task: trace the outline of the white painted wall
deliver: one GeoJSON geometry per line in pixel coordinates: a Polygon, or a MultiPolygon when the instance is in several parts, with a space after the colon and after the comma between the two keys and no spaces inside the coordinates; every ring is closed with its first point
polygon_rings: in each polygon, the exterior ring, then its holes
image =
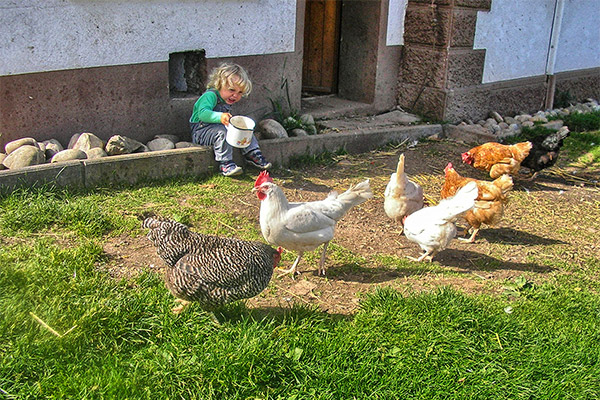
{"type": "Polygon", "coordinates": [[[404,29],[404,24],[406,9],[409,0],[389,0],[389,8],[387,26],[386,46],[403,45],[404,43],[403,39],[404,29]]]}
{"type": "MultiPolygon", "coordinates": [[[[474,49],[487,49],[483,76],[484,83],[541,75],[545,74],[555,4],[555,0],[493,0],[491,11],[478,13],[474,49]]],[[[555,73],[588,68],[600,67],[600,29],[598,25],[600,18],[600,0],[565,0],[564,12],[558,46],[555,73]]]]}
{"type": "Polygon", "coordinates": [[[166,61],[172,52],[205,49],[207,58],[249,55],[258,55],[294,51],[296,23],[296,0],[255,0],[247,1],[225,0],[132,0],[128,1],[110,0],[0,0],[0,75],[7,75],[66,69],[166,61]]]}

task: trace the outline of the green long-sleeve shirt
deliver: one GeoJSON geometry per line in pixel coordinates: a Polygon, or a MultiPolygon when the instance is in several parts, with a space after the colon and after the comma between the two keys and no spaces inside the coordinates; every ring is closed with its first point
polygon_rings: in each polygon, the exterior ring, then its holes
{"type": "Polygon", "coordinates": [[[210,123],[220,123],[222,112],[213,111],[218,102],[226,104],[224,100],[220,96],[217,91],[212,90],[208,90],[200,96],[194,105],[192,114],[190,118],[191,123],[203,122],[210,123]]]}

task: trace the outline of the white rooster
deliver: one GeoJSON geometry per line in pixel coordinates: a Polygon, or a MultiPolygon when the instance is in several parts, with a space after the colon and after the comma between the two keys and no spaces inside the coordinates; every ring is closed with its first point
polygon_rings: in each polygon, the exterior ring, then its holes
{"type": "Polygon", "coordinates": [[[409,240],[416,243],[423,249],[424,253],[419,258],[407,257],[415,261],[422,261],[424,258],[431,262],[434,255],[445,248],[456,235],[456,228],[455,223],[459,216],[474,207],[475,201],[478,194],[478,188],[476,182],[469,182],[459,190],[454,196],[442,200],[435,206],[423,208],[411,214],[404,219],[404,233],[409,240]]]}
{"type": "Polygon", "coordinates": [[[267,171],[262,171],[257,178],[253,189],[261,202],[260,209],[260,221],[261,231],[266,241],[271,244],[276,244],[288,250],[296,251],[298,255],[292,266],[287,270],[283,271],[283,275],[290,273],[293,275],[304,252],[313,250],[322,244],[324,245],[319,265],[319,275],[325,275],[325,259],[328,243],[333,239],[336,224],[351,208],[364,202],[373,196],[368,179],[350,188],[344,193],[331,192],[324,200],[308,202],[288,202],[282,190],[275,184],[267,171]]]}
{"type": "Polygon", "coordinates": [[[423,208],[424,200],[423,191],[422,187],[408,178],[404,171],[405,155],[400,154],[396,172],[391,175],[390,180],[386,187],[384,194],[384,209],[387,216],[397,222],[401,222],[404,217],[411,214],[419,209],[423,208]]]}

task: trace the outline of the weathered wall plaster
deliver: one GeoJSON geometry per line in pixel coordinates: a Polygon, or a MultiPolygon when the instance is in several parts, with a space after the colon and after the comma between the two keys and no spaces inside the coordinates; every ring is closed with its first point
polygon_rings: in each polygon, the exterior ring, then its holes
{"type": "Polygon", "coordinates": [[[296,22],[296,0],[272,0],[250,1],[218,0],[192,1],[136,0],[125,1],[111,0],[98,1],[79,0],[0,0],[0,61],[0,75],[8,75],[69,69],[166,61],[170,53],[200,49],[205,49],[207,58],[270,54],[294,51],[296,22]]]}
{"type": "MultiPolygon", "coordinates": [[[[518,0],[494,0],[490,12],[478,12],[474,49],[486,49],[485,63],[482,84],[520,78],[545,75],[547,57],[556,0],[530,0],[525,2],[518,0]]],[[[580,69],[600,67],[600,30],[597,25],[600,18],[600,4],[598,0],[565,0],[563,19],[559,39],[555,69],[556,73],[580,69]]]]}

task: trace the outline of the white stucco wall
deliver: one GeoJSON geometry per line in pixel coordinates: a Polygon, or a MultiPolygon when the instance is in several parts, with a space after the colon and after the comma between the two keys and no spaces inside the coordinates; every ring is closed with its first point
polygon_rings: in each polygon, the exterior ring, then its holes
{"type": "Polygon", "coordinates": [[[404,22],[407,4],[408,4],[408,0],[389,0],[389,8],[387,26],[386,46],[404,45],[403,37],[404,31],[404,22]]]}
{"type": "MultiPolygon", "coordinates": [[[[474,49],[487,49],[482,83],[487,83],[526,77],[544,75],[546,71],[546,66],[555,6],[555,0],[494,0],[490,12],[478,12],[474,49]]],[[[597,24],[600,19],[600,0],[565,0],[564,13],[560,32],[555,69],[555,73],[600,66],[600,29],[597,24]]]]}
{"type": "Polygon", "coordinates": [[[205,49],[207,58],[249,55],[258,55],[294,51],[296,22],[296,0],[257,0],[247,1],[225,0],[182,0],[178,1],[158,0],[0,0],[0,75],[5,75],[78,68],[166,61],[172,52],[205,49]]]}

